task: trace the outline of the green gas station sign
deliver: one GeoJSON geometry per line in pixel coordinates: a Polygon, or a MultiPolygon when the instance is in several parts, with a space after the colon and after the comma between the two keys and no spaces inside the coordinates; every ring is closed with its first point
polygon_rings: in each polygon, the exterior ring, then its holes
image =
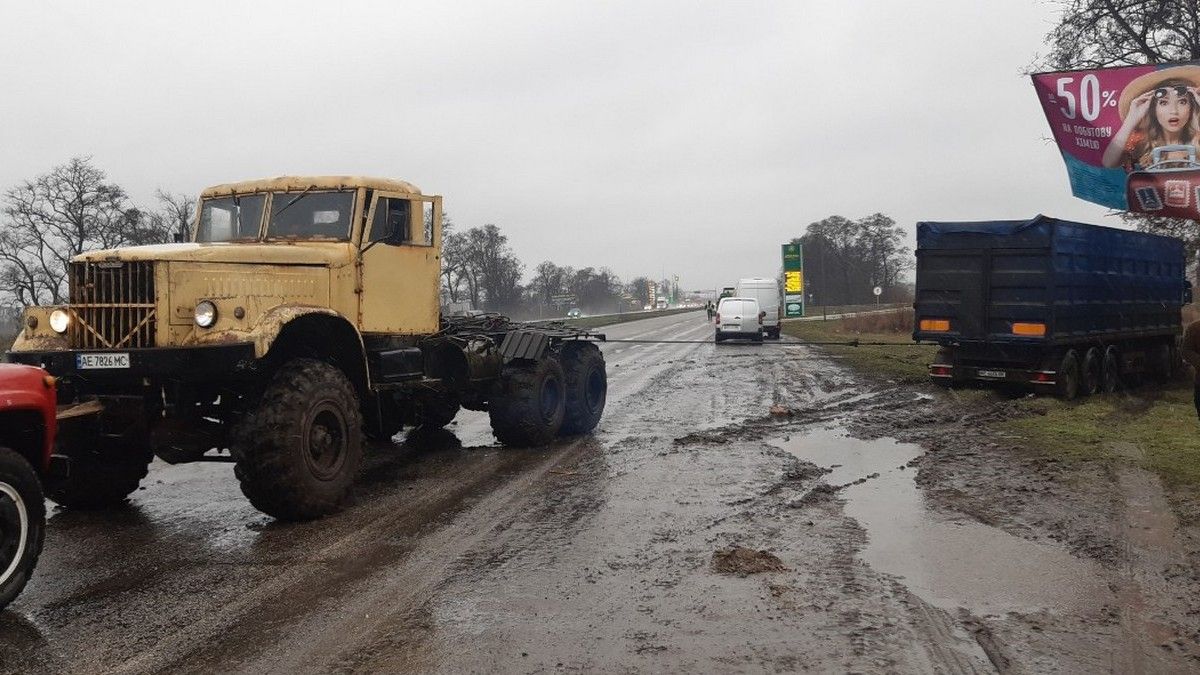
{"type": "Polygon", "coordinates": [[[802,245],[798,243],[782,244],[782,257],[784,277],[784,317],[804,317],[804,297],[803,256],[802,245]]]}

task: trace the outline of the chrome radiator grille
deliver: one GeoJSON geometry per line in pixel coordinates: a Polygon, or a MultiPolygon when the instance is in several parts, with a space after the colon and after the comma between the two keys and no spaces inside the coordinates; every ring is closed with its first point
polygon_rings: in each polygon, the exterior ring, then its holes
{"type": "Polygon", "coordinates": [[[71,347],[85,349],[111,349],[153,347],[156,316],[153,262],[76,262],[71,264],[70,279],[70,308],[72,315],[69,331],[71,347]]]}

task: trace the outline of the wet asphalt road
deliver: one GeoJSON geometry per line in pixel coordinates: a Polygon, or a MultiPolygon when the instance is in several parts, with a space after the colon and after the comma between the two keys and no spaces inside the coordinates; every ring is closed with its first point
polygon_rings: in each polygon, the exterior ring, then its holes
{"type": "MultiPolygon", "coordinates": [[[[529,451],[496,447],[485,414],[463,411],[449,428],[370,447],[353,508],[317,523],[279,524],[254,510],[241,496],[229,464],[155,465],[128,507],[98,514],[52,510],[43,560],[26,592],[0,618],[0,671],[18,673],[295,672],[822,671],[985,672],[1008,669],[1018,657],[1034,670],[1063,666],[1061,642],[1040,642],[1014,612],[1043,616],[1049,607],[1068,607],[1087,655],[1064,666],[1103,667],[1117,662],[1103,632],[1108,591],[1091,567],[1059,550],[929,511],[905,466],[921,452],[915,445],[847,440],[842,423],[871,409],[903,413],[924,398],[899,388],[866,387],[831,362],[796,344],[606,344],[610,399],[596,434],[529,451]],[[785,570],[744,576],[717,573],[712,553],[735,546],[771,550],[785,570]],[[971,576],[981,544],[987,555],[1035,560],[1007,582],[1001,569],[987,584],[971,576]],[[773,403],[801,413],[788,419],[767,414],[773,403]],[[832,484],[852,486],[837,500],[821,489],[832,484]],[[950,551],[948,559],[927,560],[922,549],[950,551]],[[1001,633],[1010,645],[999,655],[1001,633]]],[[[606,330],[611,338],[710,340],[712,328],[698,312],[622,324],[606,330]]]]}

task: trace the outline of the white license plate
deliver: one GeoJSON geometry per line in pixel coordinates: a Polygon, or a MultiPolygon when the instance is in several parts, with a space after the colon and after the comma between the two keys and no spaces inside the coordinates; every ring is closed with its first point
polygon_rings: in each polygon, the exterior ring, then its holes
{"type": "Polygon", "coordinates": [[[130,357],[128,353],[90,353],[86,354],[76,354],[76,361],[77,369],[126,369],[130,368],[130,357]]]}
{"type": "Polygon", "coordinates": [[[1006,377],[1006,372],[1001,370],[984,370],[982,369],[977,371],[978,377],[993,378],[998,378],[1002,379],[1006,377]]]}

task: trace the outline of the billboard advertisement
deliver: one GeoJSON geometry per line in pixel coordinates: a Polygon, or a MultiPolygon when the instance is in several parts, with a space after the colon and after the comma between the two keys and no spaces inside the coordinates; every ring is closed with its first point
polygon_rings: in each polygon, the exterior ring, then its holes
{"type": "Polygon", "coordinates": [[[804,317],[803,254],[801,244],[795,242],[781,245],[784,279],[784,317],[804,317]]]}
{"type": "Polygon", "coordinates": [[[1200,219],[1200,63],[1190,62],[1035,74],[1032,81],[1067,169],[1073,194],[1079,198],[1112,208],[1161,216],[1200,219]]]}

